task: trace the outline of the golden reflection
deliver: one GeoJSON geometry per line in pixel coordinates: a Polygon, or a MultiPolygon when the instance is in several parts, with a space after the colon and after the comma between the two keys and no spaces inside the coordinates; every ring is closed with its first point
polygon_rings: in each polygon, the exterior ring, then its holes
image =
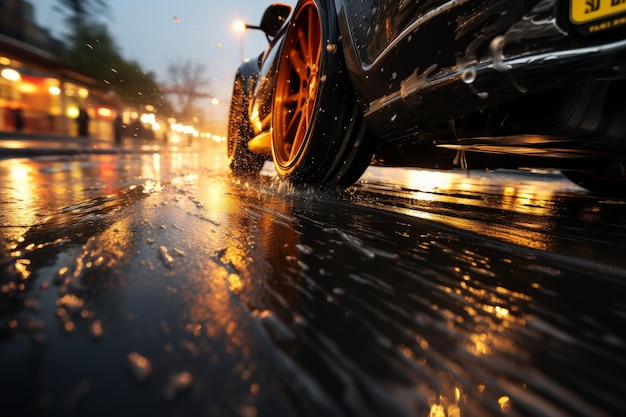
{"type": "Polygon", "coordinates": [[[551,227],[550,218],[555,215],[554,192],[563,189],[566,180],[534,173],[517,182],[508,175],[500,175],[478,171],[459,172],[419,170],[394,170],[393,168],[371,167],[363,177],[364,184],[381,182],[386,186],[377,192],[382,194],[412,200],[404,207],[393,205],[384,206],[379,202],[375,204],[365,201],[358,203],[367,206],[372,206],[439,223],[500,239],[515,244],[541,250],[549,249],[553,244],[553,237],[547,233],[551,227]],[[512,213],[525,215],[519,221],[506,224],[488,220],[472,212],[472,207],[491,210],[497,209],[512,213]],[[457,205],[459,210],[443,210],[435,203],[457,205]],[[475,198],[483,194],[484,198],[475,198]],[[405,208],[409,205],[416,208],[405,208]]]}
{"type": "MultiPolygon", "coordinates": [[[[409,216],[444,224],[462,230],[470,231],[478,234],[503,240],[518,245],[540,250],[546,250],[552,246],[552,237],[544,233],[545,226],[537,225],[536,230],[528,230],[521,227],[513,227],[509,225],[502,225],[481,220],[459,217],[422,210],[392,206],[384,206],[385,210],[398,213],[409,216]]],[[[381,209],[381,205],[365,201],[357,203],[363,206],[381,209]]]]}
{"type": "MultiPolygon", "coordinates": [[[[406,178],[407,183],[411,190],[419,190],[421,191],[420,195],[424,196],[428,193],[439,190],[449,190],[453,183],[453,178],[449,173],[437,171],[406,170],[407,180],[406,178]]],[[[429,198],[435,198],[433,196],[429,198]]]]}
{"type": "Polygon", "coordinates": [[[161,182],[161,154],[155,153],[150,156],[150,161],[145,163],[141,163],[141,170],[142,170],[141,174],[143,178],[151,179],[157,182],[161,182]]]}
{"type": "Polygon", "coordinates": [[[183,154],[179,152],[176,152],[171,154],[171,172],[180,172],[184,165],[184,163],[183,154]]]}
{"type": "Polygon", "coordinates": [[[228,277],[228,281],[230,290],[235,294],[240,294],[242,290],[243,286],[243,285],[238,275],[230,273],[228,277]]]}
{"type": "Polygon", "coordinates": [[[429,417],[447,417],[443,406],[437,404],[433,404],[430,410],[429,417]]]}
{"type": "Polygon", "coordinates": [[[448,408],[448,417],[461,417],[461,411],[457,404],[451,404],[448,408]]]}
{"type": "Polygon", "coordinates": [[[467,347],[467,350],[477,355],[486,355],[491,354],[494,350],[513,349],[513,342],[506,336],[506,332],[514,325],[521,326],[525,325],[525,321],[522,317],[517,317],[511,314],[512,307],[504,306],[511,301],[506,300],[502,300],[494,295],[477,296],[468,294],[466,296],[467,304],[464,308],[467,314],[467,317],[472,319],[474,324],[474,332],[469,336],[470,342],[467,347]]]}
{"type": "Polygon", "coordinates": [[[507,396],[503,396],[498,399],[498,403],[503,413],[508,413],[511,409],[511,405],[510,398],[507,396]]]}
{"type": "MultiPolygon", "coordinates": [[[[236,349],[243,349],[244,355],[243,360],[247,359],[245,333],[237,324],[237,310],[233,305],[232,295],[239,295],[244,289],[243,278],[207,257],[191,275],[189,281],[193,286],[186,291],[188,311],[191,329],[196,328],[191,333],[198,337],[203,333],[212,338],[227,337],[230,343],[226,349],[232,352],[236,349]]],[[[181,201],[181,203],[192,204],[196,207],[189,207],[189,211],[197,213],[196,218],[206,220],[208,228],[221,224],[231,229],[228,225],[232,220],[231,216],[243,214],[234,199],[230,197],[226,181],[213,181],[209,178],[209,183],[198,184],[198,192],[196,197],[189,201],[181,201]]],[[[223,241],[204,244],[202,241],[193,243],[198,247],[225,247],[230,252],[241,246],[233,235],[219,236],[223,241]]],[[[232,262],[239,272],[245,271],[244,255],[241,262],[232,262]]],[[[173,164],[183,162],[177,158],[173,158],[173,164]]],[[[207,240],[215,237],[207,233],[207,240]]],[[[233,226],[232,230],[237,233],[237,228],[233,226]]]]}
{"type": "MultiPolygon", "coordinates": [[[[38,189],[37,184],[41,181],[39,171],[23,160],[13,159],[9,161],[7,186],[2,192],[3,198],[8,198],[13,208],[5,213],[7,223],[19,227],[29,227],[39,221],[37,210],[40,205],[37,201],[46,198],[45,192],[38,195],[36,192],[38,189]]],[[[15,240],[18,236],[6,236],[15,240]]],[[[10,229],[6,232],[10,233],[10,229]]]]}
{"type": "Polygon", "coordinates": [[[468,350],[477,355],[486,355],[492,352],[490,348],[489,349],[488,337],[490,337],[486,334],[472,334],[469,339],[473,342],[473,346],[470,346],[468,350]]]}
{"type": "MultiPolygon", "coordinates": [[[[149,179],[143,183],[143,192],[147,194],[152,194],[150,193],[161,191],[163,188],[161,183],[160,182],[149,179]]],[[[135,188],[134,186],[129,189],[131,189],[135,188]]]]}
{"type": "Polygon", "coordinates": [[[452,400],[443,395],[439,396],[437,400],[433,403],[433,399],[430,400],[431,403],[430,408],[429,417],[461,417],[461,410],[458,405],[460,398],[460,392],[459,388],[455,388],[454,392],[455,398],[452,400]]]}
{"type": "Polygon", "coordinates": [[[233,354],[235,349],[243,349],[243,360],[248,359],[249,351],[244,348],[247,344],[245,331],[238,325],[237,310],[234,306],[231,294],[231,285],[238,285],[238,292],[242,287],[242,283],[223,267],[208,259],[206,264],[200,266],[199,270],[189,277],[193,286],[185,291],[187,297],[186,304],[189,308],[188,312],[190,321],[187,325],[187,330],[196,338],[204,334],[213,339],[227,337],[230,343],[225,348],[233,354]]]}
{"type": "MultiPolygon", "coordinates": [[[[197,207],[202,210],[201,216],[217,226],[227,222],[229,218],[229,213],[238,209],[233,200],[228,194],[228,189],[224,181],[210,181],[209,184],[198,185],[198,192],[197,201],[195,201],[197,207]]],[[[177,181],[181,181],[184,183],[198,183],[199,177],[195,174],[191,176],[182,177],[175,179],[173,183],[177,185],[177,181]]]]}
{"type": "Polygon", "coordinates": [[[13,180],[20,181],[26,180],[29,176],[30,171],[31,173],[31,168],[27,166],[22,165],[19,161],[12,161],[12,164],[10,168],[10,176],[13,180]]]}
{"type": "MultiPolygon", "coordinates": [[[[298,237],[289,221],[291,202],[267,195],[254,183],[232,182],[200,176],[193,199],[178,202],[186,205],[188,211],[195,214],[193,218],[204,222],[207,231],[205,241],[193,242],[197,248],[222,248],[215,254],[206,256],[190,274],[190,287],[185,290],[190,326],[196,329],[192,334],[205,334],[212,338],[225,338],[227,342],[226,352],[238,353],[243,360],[235,371],[244,381],[251,373],[255,361],[249,361],[251,352],[249,326],[241,324],[242,307],[249,310],[248,314],[264,320],[263,313],[255,316],[255,312],[268,311],[267,299],[260,300],[256,297],[267,292],[265,279],[258,279],[266,274],[269,267],[283,270],[296,264],[294,260],[299,258],[298,237]],[[209,231],[216,226],[229,232],[213,234],[209,231]],[[266,262],[254,262],[260,258],[266,262]]],[[[294,288],[281,289],[280,295],[286,299],[290,297],[290,290],[296,298],[299,292],[294,288]]]]}

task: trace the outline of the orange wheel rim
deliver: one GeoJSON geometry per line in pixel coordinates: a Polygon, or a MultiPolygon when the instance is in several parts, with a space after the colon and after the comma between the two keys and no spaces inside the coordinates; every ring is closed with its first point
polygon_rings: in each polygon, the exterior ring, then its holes
{"type": "Polygon", "coordinates": [[[277,77],[276,98],[274,102],[272,144],[275,159],[282,166],[290,166],[297,160],[304,149],[306,144],[306,135],[312,120],[315,109],[319,79],[319,66],[322,46],[321,25],[318,9],[313,1],[308,1],[303,4],[293,21],[286,38],[282,58],[280,62],[277,77]]]}

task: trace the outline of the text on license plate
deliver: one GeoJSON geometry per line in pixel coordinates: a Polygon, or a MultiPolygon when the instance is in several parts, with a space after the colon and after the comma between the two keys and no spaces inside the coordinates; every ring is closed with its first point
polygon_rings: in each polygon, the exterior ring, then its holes
{"type": "Polygon", "coordinates": [[[614,15],[626,11],[626,0],[570,0],[570,14],[572,22],[576,24],[582,24],[614,15]]]}

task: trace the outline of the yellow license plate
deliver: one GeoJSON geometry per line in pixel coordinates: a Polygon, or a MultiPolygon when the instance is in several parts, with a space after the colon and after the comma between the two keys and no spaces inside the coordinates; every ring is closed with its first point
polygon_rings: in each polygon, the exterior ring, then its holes
{"type": "Polygon", "coordinates": [[[570,13],[571,21],[575,24],[583,24],[621,13],[626,11],[626,0],[570,0],[570,13]]]}

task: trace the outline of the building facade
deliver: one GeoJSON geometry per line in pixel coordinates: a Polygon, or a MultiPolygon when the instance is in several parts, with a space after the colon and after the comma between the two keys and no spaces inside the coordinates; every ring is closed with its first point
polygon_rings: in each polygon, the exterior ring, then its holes
{"type": "Polygon", "coordinates": [[[0,130],[76,136],[79,134],[77,118],[83,109],[89,117],[89,136],[113,140],[113,122],[117,114],[122,112],[122,104],[115,96],[99,87],[96,81],[73,71],[58,61],[57,56],[63,52],[63,44],[51,36],[47,30],[37,25],[34,19],[34,10],[32,4],[23,0],[0,0],[0,130]]]}

